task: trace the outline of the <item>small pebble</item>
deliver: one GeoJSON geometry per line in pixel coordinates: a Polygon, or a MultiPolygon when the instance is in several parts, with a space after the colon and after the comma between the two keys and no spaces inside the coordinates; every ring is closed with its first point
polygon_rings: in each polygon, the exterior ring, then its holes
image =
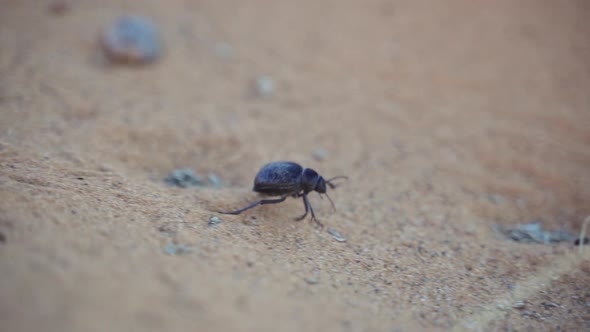
{"type": "Polygon", "coordinates": [[[193,170],[189,169],[179,169],[173,171],[165,178],[165,182],[166,182],[170,185],[179,187],[184,188],[191,186],[198,186],[203,185],[203,179],[199,176],[195,174],[193,170]]]}
{"type": "Polygon", "coordinates": [[[536,319],[541,319],[543,318],[540,314],[535,311],[531,310],[526,310],[521,313],[521,316],[526,317],[530,317],[536,319]]]}
{"type": "Polygon", "coordinates": [[[183,245],[178,245],[171,243],[164,248],[164,252],[170,255],[178,255],[187,254],[193,251],[189,246],[183,245]]]}
{"type": "Polygon", "coordinates": [[[523,309],[526,305],[526,303],[522,301],[521,301],[514,303],[512,306],[512,308],[517,309],[523,309]]]}
{"type": "Polygon", "coordinates": [[[311,285],[319,283],[319,279],[315,277],[309,277],[304,279],[306,283],[310,284],[311,285]]]}
{"type": "Polygon", "coordinates": [[[255,85],[256,83],[256,91],[259,97],[266,98],[271,97],[274,93],[275,89],[275,85],[273,79],[268,76],[264,75],[256,78],[255,85]]]}
{"type": "Polygon", "coordinates": [[[214,216],[209,219],[208,224],[209,226],[216,225],[220,223],[221,223],[221,219],[219,217],[215,216],[214,216]]]}
{"type": "Polygon", "coordinates": [[[318,161],[320,161],[324,160],[327,156],[327,152],[325,149],[321,148],[316,148],[313,152],[313,158],[318,161]]]}
{"type": "Polygon", "coordinates": [[[346,242],[347,240],[345,237],[340,234],[337,230],[330,228],[329,227],[328,232],[336,241],[341,242],[346,242]]]}
{"type": "Polygon", "coordinates": [[[509,309],[503,304],[496,304],[496,308],[500,310],[505,311],[509,309]]]}
{"type": "Polygon", "coordinates": [[[560,306],[560,304],[552,302],[543,302],[542,304],[545,308],[558,307],[560,306]]]}
{"type": "Polygon", "coordinates": [[[176,246],[173,244],[169,244],[164,248],[164,252],[170,255],[175,255],[176,253],[176,246]]]}
{"type": "Polygon", "coordinates": [[[574,242],[576,236],[563,230],[551,231],[547,231],[543,230],[542,225],[538,222],[535,223],[521,224],[510,226],[495,225],[494,228],[497,232],[501,233],[507,238],[516,242],[529,243],[538,243],[545,244],[561,242],[574,242]]]}
{"type": "Polygon", "coordinates": [[[152,62],[160,56],[161,48],[156,26],[149,18],[138,16],[125,16],[120,18],[110,27],[104,32],[101,38],[101,43],[106,54],[111,61],[130,64],[136,64],[152,62]]]}

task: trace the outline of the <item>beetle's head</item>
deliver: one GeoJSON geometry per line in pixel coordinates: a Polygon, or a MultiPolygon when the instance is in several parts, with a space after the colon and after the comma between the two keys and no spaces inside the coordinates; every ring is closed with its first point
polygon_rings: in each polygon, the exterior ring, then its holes
{"type": "Polygon", "coordinates": [[[323,177],[319,176],[318,180],[315,187],[315,191],[316,191],[321,194],[325,194],[326,192],[326,182],[323,177]]]}
{"type": "MultiPolygon", "coordinates": [[[[327,193],[327,189],[326,186],[330,187],[332,189],[336,188],[339,185],[332,183],[333,180],[342,178],[343,179],[348,179],[348,177],[344,176],[337,176],[332,178],[326,181],[323,177],[316,173],[317,177],[317,181],[313,190],[317,191],[319,194],[325,194],[328,199],[330,202],[335,211],[335,207],[333,202],[327,193]]],[[[321,195],[319,196],[322,197],[321,195]]]]}

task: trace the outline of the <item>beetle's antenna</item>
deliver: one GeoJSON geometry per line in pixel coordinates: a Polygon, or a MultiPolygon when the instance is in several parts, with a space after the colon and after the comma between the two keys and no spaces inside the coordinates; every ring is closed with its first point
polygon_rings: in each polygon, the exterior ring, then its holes
{"type": "Polygon", "coordinates": [[[335,189],[338,185],[331,183],[331,181],[338,179],[343,179],[348,180],[348,178],[347,176],[339,175],[341,176],[336,176],[329,179],[325,181],[329,186],[331,189],[335,189]]]}
{"type": "Polygon", "coordinates": [[[335,205],[334,204],[332,200],[328,194],[326,192],[325,194],[330,202],[332,206],[334,211],[336,211],[335,205]]]}
{"type": "Polygon", "coordinates": [[[336,179],[341,178],[348,180],[348,176],[340,175],[338,176],[336,176],[331,178],[327,180],[329,182],[336,179]]]}

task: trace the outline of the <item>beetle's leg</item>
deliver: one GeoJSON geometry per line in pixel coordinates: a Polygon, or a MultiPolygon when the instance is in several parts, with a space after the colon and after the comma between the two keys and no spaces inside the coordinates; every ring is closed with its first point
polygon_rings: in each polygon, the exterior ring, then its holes
{"type": "Polygon", "coordinates": [[[299,197],[303,196],[303,200],[305,209],[305,213],[302,215],[294,219],[297,221],[300,221],[304,219],[307,215],[309,210],[308,206],[308,202],[306,199],[306,195],[304,194],[299,194],[298,197],[299,197]]]}
{"type": "Polygon", "coordinates": [[[311,212],[312,218],[311,218],[318,226],[323,227],[323,225],[316,217],[312,207],[307,197],[307,194],[302,194],[305,207],[305,214],[304,214],[296,219],[297,220],[301,220],[307,216],[308,212],[311,212]]]}
{"type": "Polygon", "coordinates": [[[304,199],[309,208],[310,211],[312,216],[312,221],[315,221],[317,225],[323,228],[324,226],[316,217],[314,212],[312,206],[307,197],[307,195],[304,195],[304,199]]]}
{"type": "Polygon", "coordinates": [[[280,203],[284,201],[288,196],[288,195],[281,197],[277,199],[270,199],[260,200],[253,203],[248,206],[245,207],[235,211],[229,212],[221,212],[220,210],[220,213],[237,215],[245,211],[255,207],[259,205],[272,204],[280,203]]]}

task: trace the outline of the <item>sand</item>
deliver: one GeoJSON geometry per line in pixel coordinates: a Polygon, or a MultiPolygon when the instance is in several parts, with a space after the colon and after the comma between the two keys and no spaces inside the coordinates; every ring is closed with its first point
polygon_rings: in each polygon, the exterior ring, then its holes
{"type": "Polygon", "coordinates": [[[4,1],[0,13],[0,262],[0,329],[4,331],[343,331],[506,330],[541,331],[590,329],[590,248],[580,253],[574,243],[530,244],[512,242],[494,231],[493,227],[539,222],[546,229],[579,232],[582,221],[590,212],[590,93],[589,2],[583,1],[416,2],[412,1],[30,1],[4,1]],[[290,199],[279,205],[259,207],[236,217],[214,212],[239,208],[258,198],[251,190],[253,178],[261,165],[273,160],[293,160],[326,176],[347,175],[351,179],[330,193],[337,211],[315,194],[309,196],[324,230],[309,220],[292,221],[304,211],[301,200],[290,199]],[[98,46],[98,35],[119,16],[128,14],[150,16],[160,29],[164,52],[157,62],[143,66],[112,65],[98,46]],[[188,167],[206,178],[210,172],[222,180],[222,186],[171,187],[164,180],[171,171],[188,167]],[[256,93],[255,82],[266,79],[263,96],[256,93]],[[336,229],[347,241],[339,243],[327,230],[336,229]],[[209,226],[212,216],[221,221],[209,226]]]}

